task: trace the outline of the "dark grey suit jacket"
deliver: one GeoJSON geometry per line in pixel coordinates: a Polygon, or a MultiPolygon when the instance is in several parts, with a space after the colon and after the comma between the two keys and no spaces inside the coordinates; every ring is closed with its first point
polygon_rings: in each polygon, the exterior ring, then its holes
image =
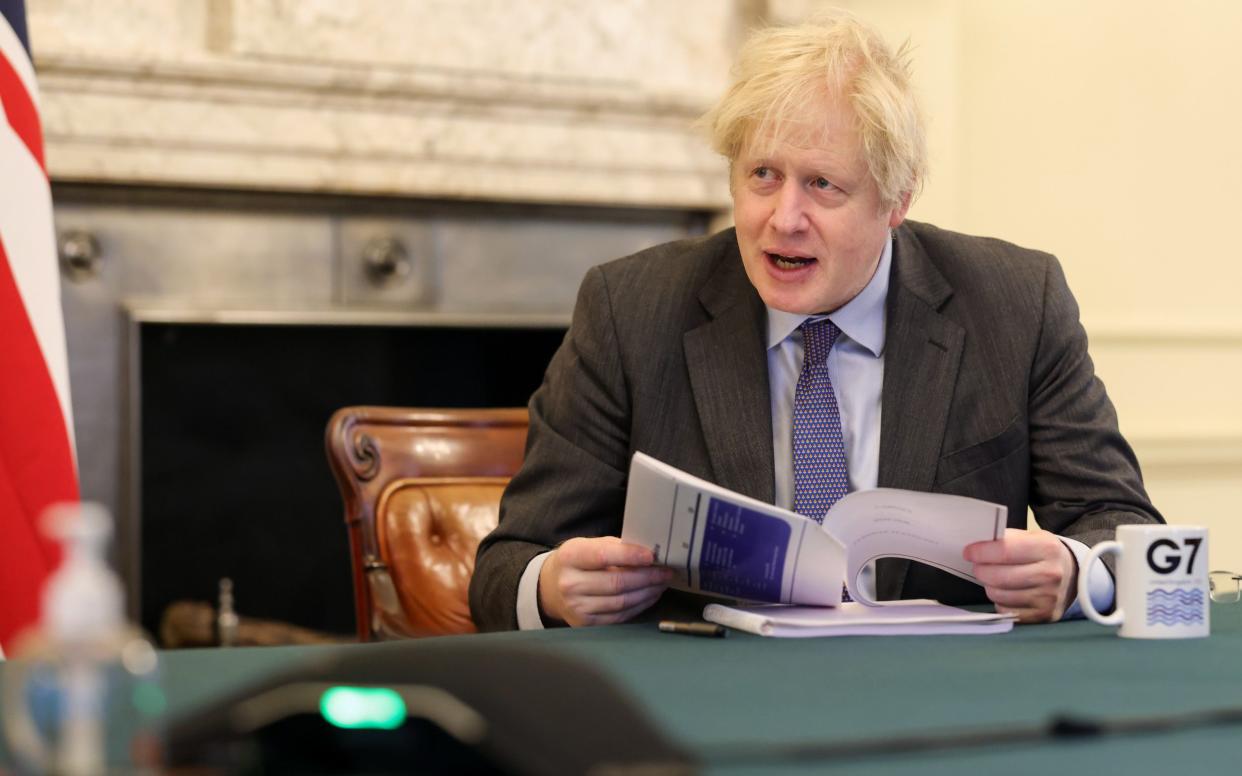
{"type": "MultiPolygon", "coordinates": [[[[499,527],[481,543],[470,591],[471,612],[482,630],[514,628],[517,585],[531,558],[574,536],[620,535],[629,460],[639,450],[686,471],[761,500],[773,501],[774,478],[764,305],[745,274],[732,228],[712,236],[662,245],[590,270],[582,284],[570,330],[530,403],[530,429],[525,462],[502,499],[499,527]]],[[[965,236],[908,221],[896,230],[889,292],[878,485],[965,495],[1007,505],[1010,526],[1024,527],[1028,504],[1042,528],[1090,545],[1111,537],[1118,523],[1162,521],[1145,494],[1136,458],[1118,430],[1114,409],[1094,371],[1075,302],[1055,257],[992,239],[965,236]]],[[[926,597],[957,604],[987,601],[982,588],[921,564],[888,558],[877,568],[877,592],[882,599],[926,597]]]]}

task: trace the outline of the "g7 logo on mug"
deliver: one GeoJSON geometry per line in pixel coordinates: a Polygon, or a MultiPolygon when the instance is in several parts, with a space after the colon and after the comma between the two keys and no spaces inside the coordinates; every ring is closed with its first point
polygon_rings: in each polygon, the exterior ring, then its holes
{"type": "Polygon", "coordinates": [[[1127,638],[1168,639],[1208,637],[1210,632],[1208,564],[1209,548],[1207,529],[1201,526],[1154,524],[1128,524],[1117,527],[1115,540],[1101,542],[1092,549],[1081,566],[1088,570],[1105,553],[1115,554],[1116,607],[1110,615],[1103,615],[1093,606],[1085,573],[1079,574],[1079,599],[1084,613],[1092,620],[1105,625],[1120,625],[1119,635],[1127,638]]]}
{"type": "MultiPolygon", "coordinates": [[[[1155,573],[1165,575],[1175,573],[1181,564],[1182,556],[1178,544],[1173,540],[1162,538],[1154,541],[1149,545],[1146,555],[1148,565],[1155,573]]],[[[1189,575],[1193,574],[1196,557],[1203,540],[1201,537],[1188,537],[1183,540],[1183,544],[1190,549],[1185,574],[1189,575]]]]}

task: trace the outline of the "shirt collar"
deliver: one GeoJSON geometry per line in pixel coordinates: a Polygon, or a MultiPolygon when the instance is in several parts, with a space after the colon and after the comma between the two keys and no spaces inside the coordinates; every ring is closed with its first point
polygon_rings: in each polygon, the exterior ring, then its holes
{"type": "Polygon", "coordinates": [[[872,278],[860,293],[839,309],[829,315],[810,315],[786,312],[766,306],[768,327],[767,347],[774,348],[791,335],[805,320],[828,318],[847,336],[864,347],[877,357],[882,355],[885,343],[885,315],[892,257],[893,243],[891,237],[886,240],[878,266],[872,278]]]}

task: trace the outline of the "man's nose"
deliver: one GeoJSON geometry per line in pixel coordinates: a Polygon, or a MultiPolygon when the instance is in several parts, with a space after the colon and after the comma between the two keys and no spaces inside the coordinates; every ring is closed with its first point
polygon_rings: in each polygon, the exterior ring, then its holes
{"type": "Polygon", "coordinates": [[[771,216],[772,227],[783,233],[795,233],[805,230],[809,224],[805,192],[793,181],[787,181],[776,194],[773,204],[773,212],[771,216]]]}

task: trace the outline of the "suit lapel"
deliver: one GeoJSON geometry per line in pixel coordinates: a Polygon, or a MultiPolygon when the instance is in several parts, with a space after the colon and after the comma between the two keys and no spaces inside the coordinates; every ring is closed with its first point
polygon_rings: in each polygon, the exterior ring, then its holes
{"type": "Polygon", "coordinates": [[[762,302],[746,276],[735,243],[721,255],[718,266],[700,292],[699,299],[710,318],[707,322],[685,333],[683,343],[690,382],[713,472],[718,484],[769,503],[774,499],[774,484],[771,415],[765,340],[766,318],[762,302]]]}
{"type": "MultiPolygon", "coordinates": [[[[925,491],[932,490],[965,339],[962,327],[939,312],[952,294],[952,288],[928,258],[920,243],[908,228],[897,229],[893,273],[887,306],[886,337],[878,486],[925,491]]],[[[880,562],[877,591],[882,599],[899,597],[910,561],[890,559],[880,562]]]]}

